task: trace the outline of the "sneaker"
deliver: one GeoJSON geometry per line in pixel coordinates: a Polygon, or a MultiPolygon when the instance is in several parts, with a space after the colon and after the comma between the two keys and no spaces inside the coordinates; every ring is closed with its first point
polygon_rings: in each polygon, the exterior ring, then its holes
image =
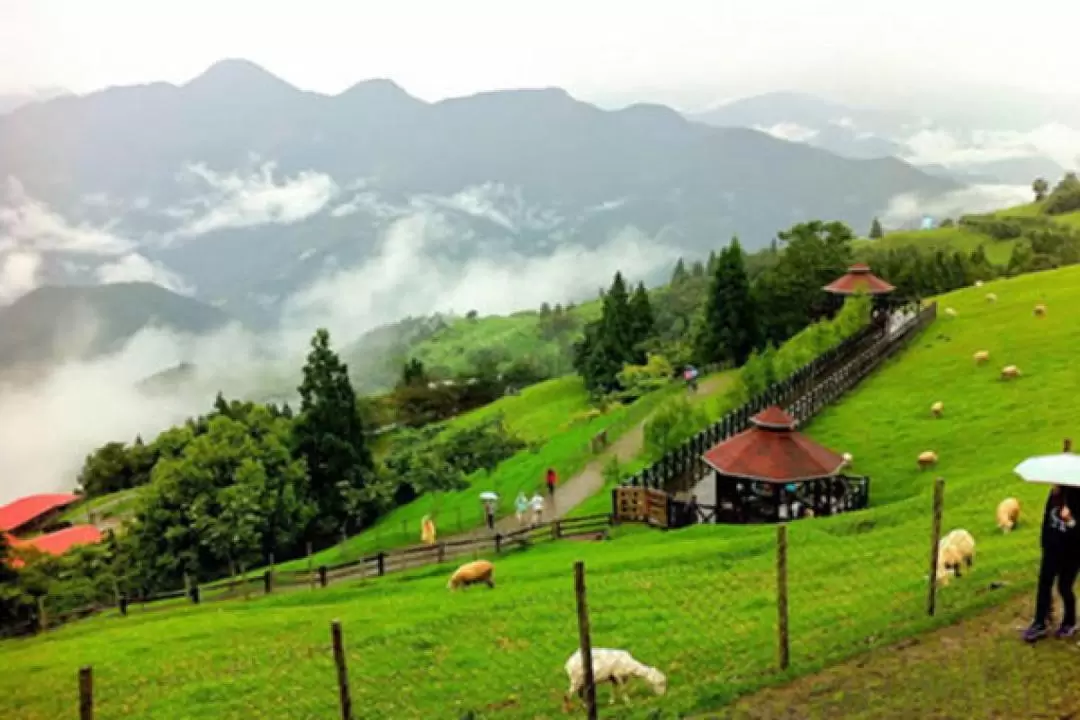
{"type": "Polygon", "coordinates": [[[1055,632],[1055,637],[1059,639],[1065,639],[1070,638],[1076,635],[1076,627],[1073,625],[1061,625],[1055,632]]]}
{"type": "Polygon", "coordinates": [[[1048,632],[1047,628],[1044,624],[1034,623],[1023,633],[1023,638],[1026,642],[1033,643],[1048,636],[1048,632]]]}

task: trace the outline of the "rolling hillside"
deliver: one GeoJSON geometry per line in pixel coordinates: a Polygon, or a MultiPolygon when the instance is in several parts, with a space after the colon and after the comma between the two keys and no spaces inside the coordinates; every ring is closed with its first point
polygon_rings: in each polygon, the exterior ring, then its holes
{"type": "MultiPolygon", "coordinates": [[[[178,718],[195,711],[229,719],[268,713],[331,716],[336,702],[326,626],[331,617],[343,620],[354,701],[376,715],[456,719],[471,709],[479,717],[557,717],[565,680],[560,667],[577,643],[569,567],[576,558],[587,561],[594,644],[625,648],[669,674],[669,694],[657,700],[636,687],[634,706],[611,717],[634,717],[654,709],[678,713],[713,711],[738,696],[990,607],[1031,587],[1036,569],[1039,508],[1046,489],[1022,484],[1010,469],[1027,455],[1054,451],[1079,428],[1070,405],[1055,400],[1080,392],[1072,358],[1080,333],[1074,310],[1080,297],[1080,267],[993,282],[999,303],[987,304],[980,290],[963,290],[940,300],[958,310],[958,318],[940,318],[913,346],[808,427],[809,434],[830,447],[854,453],[856,470],[873,478],[871,510],[790,524],[789,550],[793,651],[791,672],[774,671],[773,528],[700,526],[671,534],[627,528],[610,544],[551,544],[498,560],[497,589],[446,595],[444,568],[363,584],[345,584],[315,593],[289,593],[228,606],[210,605],[95,619],[56,630],[46,638],[0,644],[0,660],[11,670],[0,678],[0,710],[28,720],[71,714],[75,667],[93,662],[100,718],[178,718]],[[947,478],[944,528],[965,527],[975,535],[980,549],[974,570],[941,591],[937,618],[924,614],[931,480],[936,474],[947,478]],[[1024,511],[1018,531],[1004,536],[995,528],[994,507],[1006,494],[1020,497],[1024,511]],[[935,449],[942,460],[933,472],[919,472],[913,458],[924,449],[935,449]],[[1011,384],[997,380],[998,367],[1017,363],[1025,375],[1011,384]],[[992,363],[976,368],[970,357],[977,348],[990,350],[992,363]],[[945,403],[945,417],[933,420],[927,408],[937,399],[945,403]],[[1048,316],[1036,319],[1030,309],[1037,302],[1048,303],[1048,316]],[[1006,586],[989,592],[991,580],[1006,586]]],[[[963,673],[963,663],[941,673],[963,673]]]]}
{"type": "Polygon", "coordinates": [[[42,364],[66,358],[85,359],[117,350],[140,330],[149,327],[159,327],[181,333],[202,334],[228,324],[229,316],[218,309],[150,283],[121,283],[93,286],[46,286],[33,291],[0,310],[0,369],[21,365],[42,364]]]}

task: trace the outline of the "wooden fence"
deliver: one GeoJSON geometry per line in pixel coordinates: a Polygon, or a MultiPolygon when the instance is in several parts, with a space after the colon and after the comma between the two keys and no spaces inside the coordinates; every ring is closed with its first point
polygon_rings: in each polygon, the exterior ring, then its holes
{"type": "Polygon", "coordinates": [[[678,448],[624,482],[623,486],[652,488],[671,492],[688,490],[708,472],[701,455],[718,443],[746,429],[754,415],[772,404],[786,407],[792,416],[801,424],[811,419],[825,407],[835,401],[907,344],[937,317],[937,304],[933,303],[925,307],[909,306],[903,311],[908,313],[908,320],[893,328],[888,324],[872,323],[834,348],[824,353],[785,379],[776,383],[695,436],[678,448]]]}

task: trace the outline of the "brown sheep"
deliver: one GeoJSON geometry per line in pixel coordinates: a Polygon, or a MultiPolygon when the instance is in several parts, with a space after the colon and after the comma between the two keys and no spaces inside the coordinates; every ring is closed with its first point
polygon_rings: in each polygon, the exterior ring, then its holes
{"type": "Polygon", "coordinates": [[[975,352],[973,357],[976,364],[982,364],[989,360],[990,355],[988,351],[984,350],[979,351],[975,352]]]}
{"type": "Polygon", "coordinates": [[[931,407],[931,414],[936,418],[940,418],[943,413],[943,401],[938,401],[933,403],[931,407]]]}
{"type": "Polygon", "coordinates": [[[924,451],[918,456],[917,461],[920,469],[925,469],[937,463],[939,459],[935,451],[924,451]]]}
{"type": "Polygon", "coordinates": [[[1008,380],[1015,379],[1021,376],[1020,369],[1014,365],[1010,365],[1003,368],[1001,372],[1001,380],[1008,380]]]}
{"type": "Polygon", "coordinates": [[[1040,303],[1034,306],[1034,313],[1036,317],[1041,317],[1045,316],[1047,309],[1045,304],[1040,303]]]}
{"type": "Polygon", "coordinates": [[[494,588],[493,577],[494,565],[485,559],[462,564],[452,575],[447,585],[448,589],[452,590],[474,584],[482,583],[488,585],[489,588],[494,588]]]}
{"type": "Polygon", "coordinates": [[[1020,513],[1020,503],[1016,498],[1010,497],[1004,500],[998,505],[996,513],[998,527],[1005,533],[1007,533],[1014,529],[1018,521],[1020,513]]]}

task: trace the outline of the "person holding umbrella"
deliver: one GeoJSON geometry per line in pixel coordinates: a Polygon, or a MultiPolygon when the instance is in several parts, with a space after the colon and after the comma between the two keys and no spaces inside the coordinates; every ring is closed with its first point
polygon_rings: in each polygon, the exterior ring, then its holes
{"type": "Polygon", "coordinates": [[[1056,582],[1063,606],[1063,619],[1054,636],[1067,639],[1076,635],[1076,601],[1073,586],[1080,570],[1080,533],[1074,513],[1080,510],[1080,457],[1071,453],[1071,441],[1066,439],[1062,455],[1032,458],[1017,466],[1016,472],[1030,482],[1052,482],[1049,478],[1057,478],[1057,483],[1052,485],[1044,510],[1041,537],[1042,555],[1039,572],[1034,620],[1022,635],[1025,641],[1032,643],[1047,637],[1053,587],[1056,582]]]}
{"type": "Polygon", "coordinates": [[[480,498],[484,506],[486,527],[490,530],[494,531],[495,519],[495,505],[498,500],[498,495],[490,491],[480,493],[480,498]]]}

